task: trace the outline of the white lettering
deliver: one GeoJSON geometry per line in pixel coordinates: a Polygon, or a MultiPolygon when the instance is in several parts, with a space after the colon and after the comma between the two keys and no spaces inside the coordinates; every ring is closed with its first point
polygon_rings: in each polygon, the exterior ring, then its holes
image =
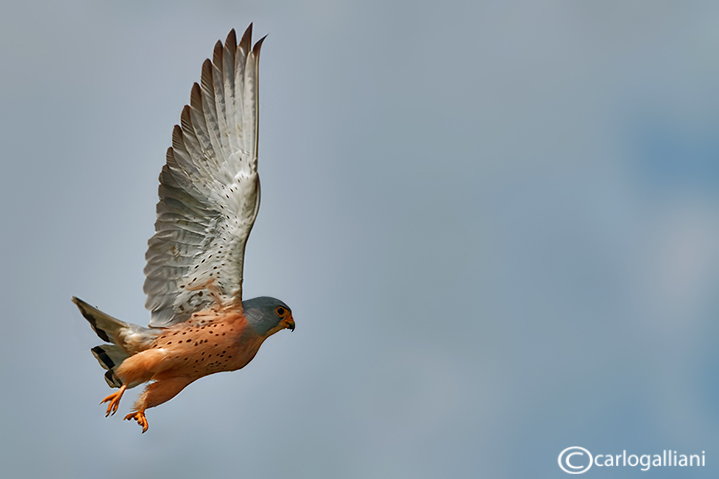
{"type": "Polygon", "coordinates": [[[638,467],[644,472],[657,467],[704,467],[706,463],[706,451],[701,451],[701,454],[680,454],[678,450],[665,449],[659,454],[631,454],[627,450],[623,450],[621,454],[598,454],[594,456],[585,448],[575,446],[564,449],[559,456],[559,466],[565,472],[571,474],[580,474],[585,472],[593,465],[600,467],[638,467]],[[587,462],[582,458],[586,454],[589,459],[588,464],[578,465],[572,463],[587,462]],[[573,456],[580,456],[580,459],[573,459],[573,456]]]}

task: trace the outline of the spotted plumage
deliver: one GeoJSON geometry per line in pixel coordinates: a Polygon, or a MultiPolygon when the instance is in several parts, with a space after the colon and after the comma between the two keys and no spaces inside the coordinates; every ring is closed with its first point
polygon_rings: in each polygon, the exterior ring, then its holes
{"type": "Polygon", "coordinates": [[[145,410],[170,400],[185,387],[201,377],[218,372],[239,370],[253,359],[265,339],[283,329],[295,330],[291,309],[283,302],[267,296],[242,301],[243,269],[245,246],[259,208],[260,190],[257,168],[258,134],[258,69],[260,48],[264,38],[251,46],[251,24],[238,44],[233,29],[224,44],[217,42],[212,59],[203,64],[200,84],[193,84],[189,105],[182,110],[180,125],[175,126],[160,180],[155,234],[148,242],[145,290],[147,296],[146,307],[152,312],[148,328],[117,320],[73,296],[73,300],[98,336],[106,343],[92,348],[91,352],[106,371],[105,379],[109,386],[120,389],[101,401],[109,403],[106,415],[114,414],[126,389],[150,382],[135,403],[134,411],[124,419],[135,419],[145,432],[148,427],[145,410]]]}

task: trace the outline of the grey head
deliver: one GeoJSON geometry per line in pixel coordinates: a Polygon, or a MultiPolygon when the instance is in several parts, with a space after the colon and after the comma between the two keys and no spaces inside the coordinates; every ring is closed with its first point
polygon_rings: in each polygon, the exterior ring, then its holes
{"type": "Polygon", "coordinates": [[[257,333],[262,336],[268,336],[282,329],[287,328],[294,332],[295,324],[290,308],[283,302],[275,298],[263,296],[243,301],[243,307],[245,316],[248,322],[257,333]]]}

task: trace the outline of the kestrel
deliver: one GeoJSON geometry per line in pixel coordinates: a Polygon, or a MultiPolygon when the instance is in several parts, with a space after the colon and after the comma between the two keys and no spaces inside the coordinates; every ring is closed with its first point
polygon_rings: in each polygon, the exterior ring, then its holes
{"type": "Polygon", "coordinates": [[[109,403],[106,416],[115,413],[126,389],[150,382],[136,401],[133,412],[124,418],[136,420],[145,433],[148,427],[145,411],[171,399],[193,381],[210,374],[241,369],[251,361],[266,338],[283,329],[295,330],[291,309],[281,301],[267,296],[242,301],[243,266],[245,246],[259,208],[260,186],[257,168],[258,142],[258,73],[260,49],[264,38],[251,46],[252,24],[238,43],[233,29],[223,45],[219,40],[215,46],[212,61],[206,59],[202,67],[201,82],[192,86],[189,106],[182,109],[180,126],[176,125],[161,173],[154,236],[149,240],[146,259],[144,291],[147,295],[145,306],[152,312],[148,328],[119,321],[73,296],[74,302],[100,338],[107,343],[91,348],[92,353],[105,370],[106,383],[120,390],[103,399],[102,403],[109,403]]]}

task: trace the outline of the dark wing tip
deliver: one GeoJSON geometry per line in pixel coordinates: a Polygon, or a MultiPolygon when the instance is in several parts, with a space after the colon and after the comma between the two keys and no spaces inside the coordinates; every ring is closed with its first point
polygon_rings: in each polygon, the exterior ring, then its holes
{"type": "Polygon", "coordinates": [[[241,40],[239,44],[240,48],[246,52],[250,50],[253,25],[251,22],[250,24],[244,33],[241,40]]]}
{"type": "MultiPolygon", "coordinates": [[[[173,147],[168,147],[167,151],[166,152],[166,165],[164,166],[176,166],[176,162],[174,156],[174,152],[173,147]]],[[[162,177],[162,172],[161,172],[160,177],[162,177]]],[[[163,165],[163,169],[162,171],[164,171],[164,167],[163,165]]]]}
{"type": "Polygon", "coordinates": [[[236,36],[236,32],[234,28],[233,27],[227,36],[225,43],[225,48],[232,49],[236,48],[237,44],[236,36]]]}
{"type": "Polygon", "coordinates": [[[223,45],[222,42],[218,40],[215,45],[214,47],[213,54],[213,62],[219,69],[223,69],[222,68],[223,45]]]}
{"type": "Polygon", "coordinates": [[[195,81],[191,90],[190,101],[190,105],[191,107],[201,111],[202,109],[201,92],[201,88],[199,84],[195,81]]]}
{"type": "Polygon", "coordinates": [[[256,42],[253,48],[253,53],[255,56],[259,56],[260,50],[263,43],[267,37],[269,35],[266,35],[256,42]]]}
{"type": "Polygon", "coordinates": [[[212,78],[212,63],[208,58],[203,62],[202,69],[201,78],[201,82],[202,88],[213,94],[214,94],[214,90],[212,78]]]}
{"type": "Polygon", "coordinates": [[[179,125],[175,124],[173,128],[172,137],[172,142],[173,148],[177,148],[181,145],[183,141],[183,136],[182,129],[179,125]]]}
{"type": "Polygon", "coordinates": [[[192,131],[194,127],[192,123],[190,111],[190,105],[185,105],[181,113],[180,120],[183,130],[188,131],[192,131]]]}

